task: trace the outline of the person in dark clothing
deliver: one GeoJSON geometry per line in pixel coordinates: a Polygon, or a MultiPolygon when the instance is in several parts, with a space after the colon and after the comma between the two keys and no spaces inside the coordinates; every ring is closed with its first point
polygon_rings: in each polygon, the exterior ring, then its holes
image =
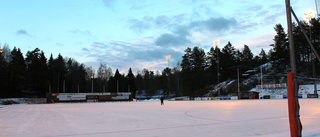
{"type": "Polygon", "coordinates": [[[162,97],[160,99],[161,101],[161,105],[164,105],[164,98],[162,97]]]}

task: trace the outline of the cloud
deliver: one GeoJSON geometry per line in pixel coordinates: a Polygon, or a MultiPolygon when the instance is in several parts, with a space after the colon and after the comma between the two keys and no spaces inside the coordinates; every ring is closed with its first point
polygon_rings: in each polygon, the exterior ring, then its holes
{"type": "MultiPolygon", "coordinates": [[[[183,52],[177,51],[171,48],[156,46],[150,40],[147,36],[146,41],[132,42],[113,41],[109,42],[93,42],[90,47],[86,47],[82,48],[82,53],[79,53],[79,56],[85,56],[86,59],[91,59],[84,63],[92,66],[96,69],[98,69],[100,63],[106,64],[114,69],[118,68],[122,73],[126,73],[130,67],[131,68],[137,70],[141,70],[145,68],[153,70],[163,70],[167,65],[165,56],[170,55],[172,56],[171,63],[174,64],[178,61],[180,61],[182,56],[183,56],[183,52]]],[[[169,66],[174,66],[173,64],[169,66]]]]}
{"type": "Polygon", "coordinates": [[[102,0],[102,1],[106,7],[113,7],[113,6],[116,1],[117,0],[102,0]]]}
{"type": "MultiPolygon", "coordinates": [[[[139,1],[130,0],[132,1],[128,1],[130,2],[128,3],[132,5],[130,9],[131,10],[141,10],[147,7],[151,7],[152,6],[149,2],[151,1],[146,1],[142,0],[144,1],[138,0],[139,1]]],[[[151,3],[153,4],[152,1],[151,3]]]]}
{"type": "Polygon", "coordinates": [[[135,19],[133,19],[129,21],[131,25],[130,26],[129,28],[135,32],[141,33],[145,31],[145,30],[150,28],[150,26],[148,22],[142,21],[135,19]]]}
{"type": "Polygon", "coordinates": [[[263,9],[263,5],[253,5],[255,6],[250,6],[246,9],[251,12],[255,12],[259,11],[263,9]]]}
{"type": "Polygon", "coordinates": [[[166,16],[166,15],[163,15],[156,17],[154,23],[156,26],[163,26],[168,25],[170,21],[168,20],[170,20],[169,17],[166,16]]]}
{"type": "Polygon", "coordinates": [[[144,15],[143,20],[148,21],[153,21],[153,17],[149,16],[145,16],[144,15]]]}
{"type": "Polygon", "coordinates": [[[243,43],[246,43],[250,48],[251,50],[252,48],[252,52],[256,55],[260,53],[262,47],[267,53],[270,48],[272,47],[269,45],[273,43],[274,34],[265,34],[263,35],[258,35],[249,39],[243,43]]]}
{"type": "Polygon", "coordinates": [[[217,31],[219,32],[228,30],[232,27],[236,26],[238,24],[235,18],[226,18],[222,17],[214,18],[212,17],[206,20],[200,21],[195,21],[190,23],[191,28],[206,29],[207,29],[211,31],[217,31]]]}
{"type": "Polygon", "coordinates": [[[73,30],[69,31],[75,34],[80,34],[87,35],[91,36],[91,32],[88,30],[83,31],[78,29],[73,30]]]}
{"type": "Polygon", "coordinates": [[[165,46],[163,47],[174,46],[179,46],[189,44],[192,42],[187,38],[190,36],[191,32],[200,31],[209,31],[222,33],[225,32],[238,25],[238,23],[235,18],[225,18],[221,17],[215,18],[211,17],[210,19],[199,21],[195,21],[191,22],[187,25],[180,25],[176,26],[174,30],[169,33],[162,34],[156,39],[155,44],[159,46],[165,46]]]}
{"type": "Polygon", "coordinates": [[[84,30],[74,29],[76,30],[71,30],[70,32],[77,35],[81,35],[93,38],[94,39],[97,37],[93,36],[89,30],[84,30]]]}
{"type": "Polygon", "coordinates": [[[141,19],[131,19],[127,21],[129,25],[130,30],[137,33],[142,33],[146,30],[151,29],[156,29],[169,30],[174,28],[178,26],[180,26],[176,24],[181,24],[181,20],[184,20],[184,15],[178,15],[170,17],[169,17],[165,15],[161,15],[156,17],[149,16],[145,16],[141,19]]]}
{"type": "Polygon", "coordinates": [[[17,30],[15,34],[18,35],[23,35],[30,36],[26,30],[20,29],[21,30],[17,30]]]}
{"type": "Polygon", "coordinates": [[[173,59],[175,57],[179,57],[175,59],[179,59],[182,55],[182,53],[174,50],[170,48],[156,47],[156,48],[141,50],[134,50],[130,52],[129,52],[128,56],[133,57],[135,58],[129,58],[132,59],[142,61],[147,61],[160,60],[164,60],[166,55],[172,55],[173,59]]]}
{"type": "Polygon", "coordinates": [[[81,50],[85,52],[90,52],[88,48],[82,48],[81,50]]]}
{"type": "Polygon", "coordinates": [[[57,42],[56,45],[61,46],[65,46],[61,43],[57,42]]]}
{"type": "Polygon", "coordinates": [[[185,44],[191,42],[185,37],[187,36],[181,35],[171,34],[165,33],[167,34],[163,34],[159,37],[157,39],[155,42],[156,45],[167,47],[170,46],[176,46],[185,44]]]}

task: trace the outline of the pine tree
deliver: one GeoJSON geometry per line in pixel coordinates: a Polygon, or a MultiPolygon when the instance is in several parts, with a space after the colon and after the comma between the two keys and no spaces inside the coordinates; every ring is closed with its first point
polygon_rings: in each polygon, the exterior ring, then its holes
{"type": "Polygon", "coordinates": [[[231,67],[236,65],[235,56],[235,49],[229,41],[228,44],[225,45],[221,52],[221,55],[219,55],[220,59],[219,60],[221,68],[221,73],[220,71],[221,76],[219,77],[221,77],[221,81],[227,80],[229,77],[228,71],[228,67],[231,67]]]}
{"type": "Polygon", "coordinates": [[[32,90],[36,92],[39,97],[45,97],[45,94],[47,90],[48,84],[48,75],[47,64],[47,60],[42,50],[41,53],[39,48],[36,48],[36,49],[30,52],[29,50],[27,53],[26,57],[27,69],[27,77],[28,85],[32,90]]]}
{"type": "Polygon", "coordinates": [[[57,81],[57,92],[60,93],[58,92],[63,92],[63,84],[66,79],[66,73],[67,75],[66,68],[66,64],[64,60],[62,55],[60,53],[57,58],[56,58],[54,62],[55,62],[55,66],[54,70],[56,75],[55,76],[55,81],[57,81]]]}
{"type": "Polygon", "coordinates": [[[0,52],[0,90],[1,88],[0,93],[0,98],[7,97],[9,97],[8,93],[9,91],[8,73],[8,64],[5,59],[3,54],[2,53],[4,52],[0,52]]]}
{"type": "Polygon", "coordinates": [[[218,56],[220,52],[220,50],[217,45],[216,48],[211,47],[208,53],[207,54],[207,62],[208,66],[206,72],[207,75],[206,76],[209,81],[208,83],[214,83],[218,82],[217,80],[218,74],[217,69],[219,61],[218,58],[219,60],[218,56]]]}
{"type": "Polygon", "coordinates": [[[289,46],[288,42],[287,35],[284,30],[284,29],[281,24],[277,24],[274,28],[277,34],[276,36],[275,34],[274,41],[275,43],[270,45],[273,47],[273,51],[271,54],[271,59],[273,62],[273,68],[277,71],[286,71],[286,67],[288,66],[290,61],[289,46]]]}
{"type": "Polygon", "coordinates": [[[21,92],[23,89],[25,85],[26,77],[25,78],[26,72],[26,68],[25,61],[20,49],[15,47],[14,48],[11,52],[11,60],[9,64],[9,80],[11,95],[11,97],[21,97],[21,92]]]}
{"type": "Polygon", "coordinates": [[[198,90],[200,90],[206,86],[205,74],[206,62],[206,55],[203,49],[201,49],[198,47],[194,47],[191,54],[192,59],[191,62],[192,70],[191,68],[192,79],[193,85],[196,92],[192,93],[194,95],[198,95],[203,94],[198,90]]]}
{"type": "Polygon", "coordinates": [[[261,52],[259,54],[259,62],[258,60],[259,64],[260,65],[264,64],[268,62],[269,62],[268,57],[263,49],[261,49],[261,52]]]}
{"type": "Polygon", "coordinates": [[[206,65],[206,55],[203,49],[201,49],[198,47],[194,47],[191,54],[191,65],[193,70],[197,70],[201,71],[199,70],[203,71],[205,69],[206,65]]]}
{"type": "Polygon", "coordinates": [[[141,74],[142,73],[137,72],[137,75],[135,79],[136,87],[137,92],[136,95],[142,95],[143,87],[143,78],[141,74]]]}
{"type": "Polygon", "coordinates": [[[181,66],[182,70],[181,75],[182,87],[183,95],[190,95],[192,90],[193,90],[192,78],[191,74],[192,76],[191,67],[192,69],[191,64],[192,59],[191,56],[191,48],[188,47],[185,51],[185,53],[182,60],[181,66]]]}
{"type": "Polygon", "coordinates": [[[245,64],[244,60],[244,56],[242,52],[238,49],[235,51],[234,59],[235,63],[234,62],[233,66],[240,65],[244,65],[245,64]]]}
{"type": "Polygon", "coordinates": [[[185,51],[185,53],[183,57],[182,56],[183,59],[182,60],[181,67],[183,71],[190,71],[191,69],[191,60],[192,62],[191,55],[191,49],[188,47],[185,51]]]}
{"type": "Polygon", "coordinates": [[[253,55],[250,49],[247,45],[244,45],[244,48],[242,52],[243,58],[243,60],[242,58],[243,65],[245,65],[249,67],[253,67],[253,55]]]}
{"type": "Polygon", "coordinates": [[[49,85],[50,89],[48,90],[51,92],[55,92],[58,90],[55,90],[57,86],[56,87],[57,83],[55,80],[55,76],[56,76],[55,70],[56,66],[55,61],[53,58],[53,57],[52,53],[48,62],[48,71],[49,83],[50,87],[49,85]]]}
{"type": "Polygon", "coordinates": [[[135,98],[136,96],[136,91],[135,80],[134,73],[133,75],[132,71],[130,67],[128,73],[126,77],[127,81],[126,79],[127,83],[128,87],[129,85],[128,89],[129,87],[128,91],[132,92],[131,93],[132,98],[135,98]]]}
{"type": "Polygon", "coordinates": [[[120,91],[118,92],[124,91],[124,89],[128,89],[124,87],[125,85],[125,80],[123,76],[123,75],[120,74],[118,69],[117,69],[114,76],[110,78],[109,82],[110,84],[109,83],[109,87],[111,91],[112,92],[116,92],[120,91]]]}

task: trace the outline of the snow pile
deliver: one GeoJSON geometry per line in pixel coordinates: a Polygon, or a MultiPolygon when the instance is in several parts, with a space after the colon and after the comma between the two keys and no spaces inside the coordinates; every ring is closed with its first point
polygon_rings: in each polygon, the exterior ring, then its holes
{"type": "Polygon", "coordinates": [[[4,105],[19,104],[42,104],[46,103],[46,98],[8,98],[4,99],[0,99],[0,105],[4,105]]]}
{"type": "Polygon", "coordinates": [[[220,89],[220,92],[227,90],[228,86],[229,87],[237,81],[235,80],[227,80],[229,81],[225,81],[218,84],[214,86],[212,86],[212,90],[209,91],[205,96],[207,97],[214,96],[214,94],[217,94],[220,89]]]}

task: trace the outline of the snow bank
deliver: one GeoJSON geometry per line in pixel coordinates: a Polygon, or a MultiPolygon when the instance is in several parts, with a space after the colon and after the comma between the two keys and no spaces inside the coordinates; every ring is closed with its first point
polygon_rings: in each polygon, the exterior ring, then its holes
{"type": "Polygon", "coordinates": [[[45,104],[46,102],[46,98],[7,98],[3,99],[0,99],[0,105],[4,105],[17,104],[45,104]]]}

